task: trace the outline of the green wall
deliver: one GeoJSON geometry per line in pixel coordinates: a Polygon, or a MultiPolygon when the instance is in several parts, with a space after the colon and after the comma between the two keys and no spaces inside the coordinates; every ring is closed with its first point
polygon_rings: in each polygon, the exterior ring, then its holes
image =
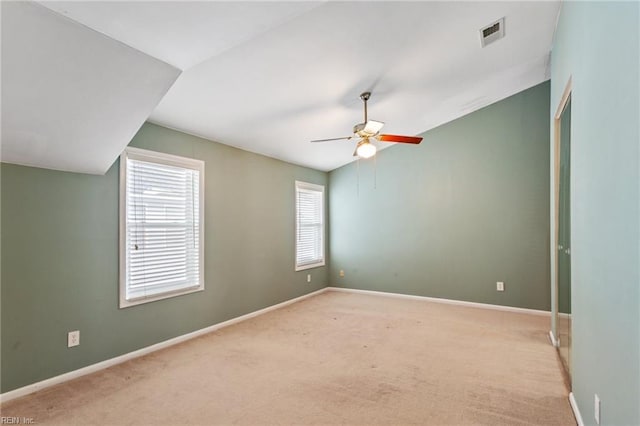
{"type": "Polygon", "coordinates": [[[374,163],[370,160],[348,165],[330,172],[331,261],[330,282],[334,286],[428,296],[519,307],[549,310],[549,150],[549,83],[546,82],[425,133],[423,142],[418,146],[397,145],[381,151],[377,159],[377,176],[374,182],[374,163]],[[496,281],[505,282],[505,292],[496,292],[496,281]],[[339,278],[339,270],[344,270],[345,278],[339,278]]]}
{"type": "MultiPolygon", "coordinates": [[[[640,425],[640,215],[640,4],[636,2],[565,2],[562,6],[551,57],[551,115],[552,119],[568,80],[572,78],[571,156],[572,312],[573,323],[571,360],[573,375],[573,391],[585,424],[594,425],[594,393],[601,397],[601,425],[640,425]]],[[[552,196],[550,214],[554,211],[552,196]]]]}
{"type": "Polygon", "coordinates": [[[1,388],[4,392],[101,361],[326,287],[328,279],[325,267],[294,273],[294,180],[300,180],[327,185],[327,174],[271,159],[146,123],[133,140],[131,146],[201,159],[206,162],[205,205],[205,291],[118,310],[118,162],[103,176],[85,175],[5,164],[1,166],[2,191],[1,244],[2,303],[1,388]],[[66,347],[66,332],[80,329],[81,345],[73,348],[66,347]],[[312,283],[306,283],[306,273],[312,273],[312,283]]]}

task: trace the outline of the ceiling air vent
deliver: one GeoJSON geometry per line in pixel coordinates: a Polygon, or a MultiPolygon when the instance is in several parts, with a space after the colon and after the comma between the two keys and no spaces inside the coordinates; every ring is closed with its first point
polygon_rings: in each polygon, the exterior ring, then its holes
{"type": "Polygon", "coordinates": [[[504,37],[504,17],[481,29],[480,28],[480,32],[481,46],[484,47],[504,37]]]}

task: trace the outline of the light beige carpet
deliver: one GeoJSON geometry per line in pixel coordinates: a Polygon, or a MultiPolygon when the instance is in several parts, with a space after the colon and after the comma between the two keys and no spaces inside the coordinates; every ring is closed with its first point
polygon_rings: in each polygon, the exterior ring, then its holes
{"type": "Polygon", "coordinates": [[[150,355],[6,403],[2,408],[2,416],[32,417],[39,424],[87,425],[184,424],[307,424],[534,425],[575,425],[555,350],[547,340],[549,318],[545,317],[455,306],[423,301],[334,292],[328,292],[306,300],[150,355]]]}

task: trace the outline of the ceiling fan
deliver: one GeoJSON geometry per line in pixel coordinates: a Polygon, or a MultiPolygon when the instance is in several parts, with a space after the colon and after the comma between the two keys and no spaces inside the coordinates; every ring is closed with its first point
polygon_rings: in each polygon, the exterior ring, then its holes
{"type": "Polygon", "coordinates": [[[371,96],[371,92],[364,92],[360,95],[360,99],[364,102],[364,122],[355,125],[353,129],[353,135],[344,137],[333,138],[317,140],[312,140],[311,143],[341,140],[349,140],[355,138],[361,138],[357,145],[353,155],[365,158],[369,158],[376,154],[377,147],[371,143],[370,139],[372,138],[379,141],[386,142],[406,143],[413,144],[418,144],[422,141],[423,137],[382,134],[379,133],[384,124],[383,122],[368,119],[367,110],[367,102],[371,96]]]}

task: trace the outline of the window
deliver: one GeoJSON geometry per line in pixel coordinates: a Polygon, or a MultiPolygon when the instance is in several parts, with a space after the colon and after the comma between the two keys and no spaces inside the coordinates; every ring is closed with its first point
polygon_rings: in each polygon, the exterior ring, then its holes
{"type": "Polygon", "coordinates": [[[203,218],[204,162],[197,160],[132,148],[127,148],[121,156],[120,163],[120,307],[122,308],[204,289],[203,250],[203,218]]]}
{"type": "Polygon", "coordinates": [[[296,196],[296,257],[295,270],[297,271],[325,265],[324,254],[324,186],[297,181],[295,182],[296,196]]]}

